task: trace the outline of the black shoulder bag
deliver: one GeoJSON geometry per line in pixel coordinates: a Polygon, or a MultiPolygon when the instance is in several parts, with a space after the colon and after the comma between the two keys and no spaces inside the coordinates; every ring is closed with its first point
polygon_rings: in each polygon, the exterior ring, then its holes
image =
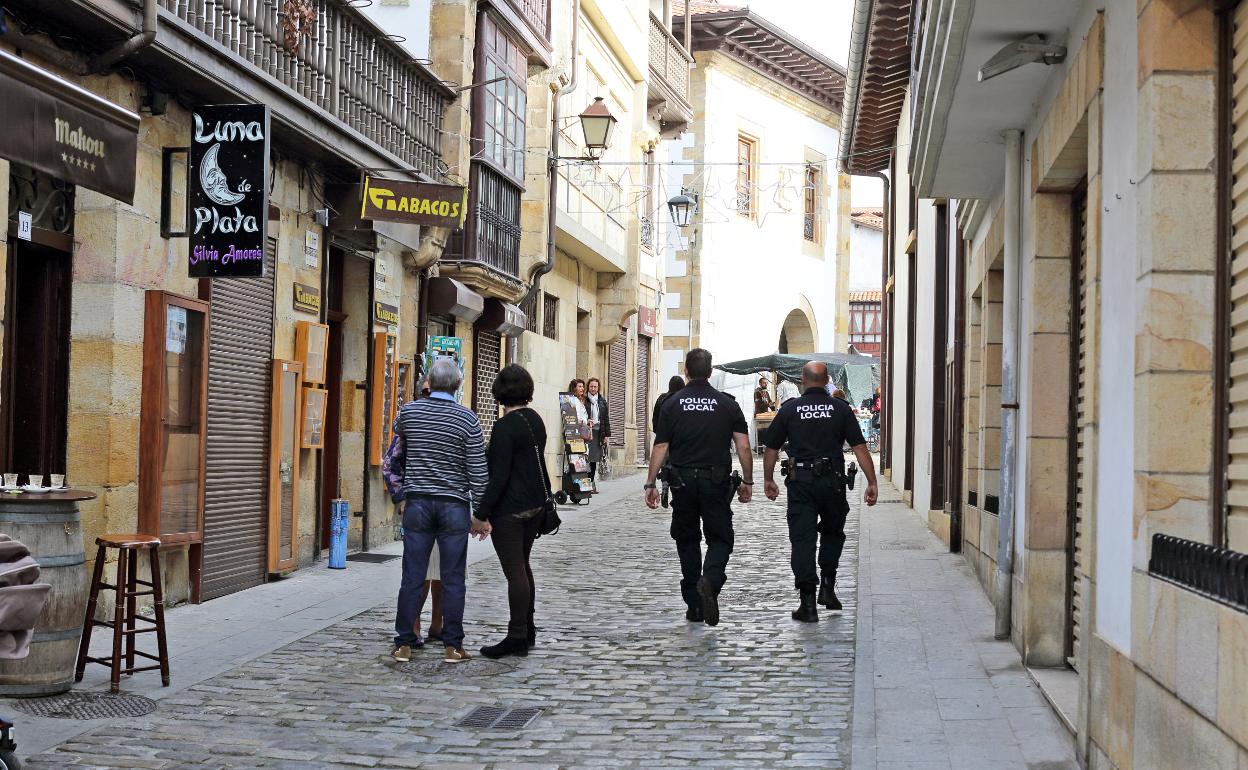
{"type": "Polygon", "coordinates": [[[516,412],[526,424],[533,442],[533,452],[539,467],[545,490],[545,499],[538,514],[538,536],[556,534],[562,523],[558,513],[556,504],[550,492],[551,486],[546,465],[541,455],[535,433],[527,417],[521,411],[516,412]]]}

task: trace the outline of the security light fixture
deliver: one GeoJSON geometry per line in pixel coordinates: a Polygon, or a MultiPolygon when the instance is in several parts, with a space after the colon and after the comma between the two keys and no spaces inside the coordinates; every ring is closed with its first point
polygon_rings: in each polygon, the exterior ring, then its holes
{"type": "Polygon", "coordinates": [[[680,193],[669,199],[668,206],[673,223],[678,227],[683,228],[689,226],[697,207],[697,200],[682,188],[680,193]]]}
{"type": "Polygon", "coordinates": [[[1047,66],[1061,62],[1065,59],[1067,51],[1066,47],[1047,43],[1044,34],[1032,34],[1022,39],[1008,44],[988,60],[978,71],[978,81],[982,82],[1027,64],[1041,63],[1047,66]]]}
{"type": "Polygon", "coordinates": [[[614,128],[618,121],[609,111],[602,97],[595,97],[594,102],[585,109],[579,116],[584,135],[586,151],[590,158],[597,159],[609,148],[614,128]]]}

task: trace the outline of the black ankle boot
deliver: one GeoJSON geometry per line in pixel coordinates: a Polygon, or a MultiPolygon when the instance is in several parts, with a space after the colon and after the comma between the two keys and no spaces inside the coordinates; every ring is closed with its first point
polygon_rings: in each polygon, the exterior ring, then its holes
{"type": "Polygon", "coordinates": [[[792,612],[792,618],[797,621],[809,623],[818,622],[818,615],[816,601],[816,594],[814,590],[808,591],[804,590],[800,592],[800,607],[792,612]]]}
{"type": "Polygon", "coordinates": [[[536,627],[531,621],[527,628],[527,632],[526,643],[527,647],[531,649],[535,646],[536,634],[536,627]]]}
{"type": "Polygon", "coordinates": [[[835,594],[835,574],[830,575],[824,575],[821,580],[817,600],[819,604],[830,610],[840,611],[842,608],[841,604],[835,594]]]}
{"type": "Polygon", "coordinates": [[[524,656],[528,654],[528,645],[525,639],[517,638],[508,636],[496,645],[484,647],[480,651],[485,658],[496,659],[511,655],[524,656]]]}

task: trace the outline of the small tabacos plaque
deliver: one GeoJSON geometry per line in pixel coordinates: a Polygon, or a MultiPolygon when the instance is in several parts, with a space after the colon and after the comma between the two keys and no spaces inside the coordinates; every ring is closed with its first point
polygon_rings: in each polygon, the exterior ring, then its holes
{"type": "Polygon", "coordinates": [[[399,307],[378,301],[374,301],[374,318],[377,323],[392,326],[397,326],[399,322],[399,307]]]}
{"type": "Polygon", "coordinates": [[[293,283],[293,308],[298,311],[319,315],[321,307],[321,293],[319,287],[298,283],[293,283]]]}
{"type": "Polygon", "coordinates": [[[253,277],[263,275],[268,215],[269,165],[269,111],[266,105],[205,105],[194,110],[189,172],[190,200],[189,277],[253,277]]]}

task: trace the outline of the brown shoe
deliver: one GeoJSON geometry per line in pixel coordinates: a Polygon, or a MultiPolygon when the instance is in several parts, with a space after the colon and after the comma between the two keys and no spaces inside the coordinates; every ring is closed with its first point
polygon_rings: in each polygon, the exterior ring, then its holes
{"type": "Polygon", "coordinates": [[[410,646],[404,645],[395,649],[391,652],[391,656],[395,661],[403,663],[409,662],[411,658],[411,650],[410,646]]]}
{"type": "Polygon", "coordinates": [[[471,660],[471,656],[461,647],[457,647],[445,646],[444,662],[449,663],[459,663],[471,660]]]}

